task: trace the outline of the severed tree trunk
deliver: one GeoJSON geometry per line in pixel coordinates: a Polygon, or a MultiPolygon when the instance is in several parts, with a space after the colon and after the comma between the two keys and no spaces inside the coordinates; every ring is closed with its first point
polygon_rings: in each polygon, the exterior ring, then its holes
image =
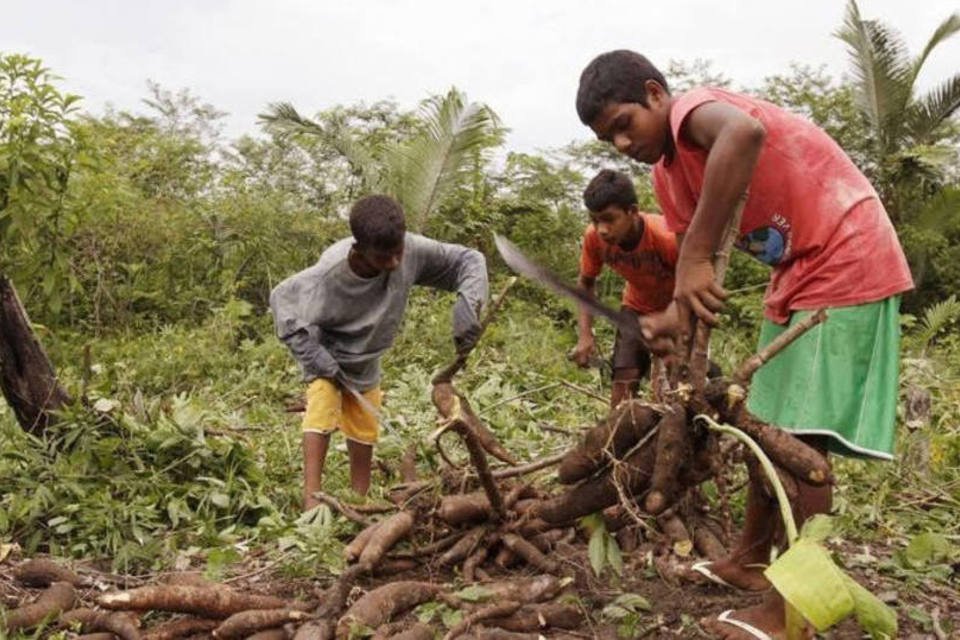
{"type": "Polygon", "coordinates": [[[0,387],[6,400],[12,408],[21,427],[32,434],[41,436],[54,419],[52,412],[71,402],[71,398],[59,383],[50,361],[31,328],[28,316],[20,301],[12,282],[5,275],[0,275],[0,387]]]}

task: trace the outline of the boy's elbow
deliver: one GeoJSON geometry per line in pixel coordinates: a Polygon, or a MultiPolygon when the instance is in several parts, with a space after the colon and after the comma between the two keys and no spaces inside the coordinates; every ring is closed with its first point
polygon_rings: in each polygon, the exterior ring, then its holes
{"type": "Polygon", "coordinates": [[[765,128],[761,122],[753,118],[749,118],[742,126],[741,131],[742,140],[753,149],[759,151],[762,147],[765,141],[767,133],[765,128]]]}

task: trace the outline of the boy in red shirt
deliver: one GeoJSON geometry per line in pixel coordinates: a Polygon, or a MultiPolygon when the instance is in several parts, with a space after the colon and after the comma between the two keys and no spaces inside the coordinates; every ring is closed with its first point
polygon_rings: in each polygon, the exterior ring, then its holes
{"type": "MultiPolygon", "coordinates": [[[[606,264],[626,280],[622,298],[622,310],[638,319],[648,314],[665,311],[672,299],[677,251],[676,236],[668,230],[662,217],[639,212],[634,185],[626,174],[604,169],[589,183],[583,195],[591,220],[584,233],[580,265],[579,286],[593,296],[596,279],[606,264]]],[[[614,344],[611,407],[615,407],[623,400],[636,395],[639,378],[649,375],[651,363],[650,354],[642,341],[618,331],[614,344]]],[[[578,324],[578,343],[573,354],[574,361],[581,367],[586,367],[595,347],[591,313],[581,305],[578,324]]]]}
{"type": "MultiPolygon", "coordinates": [[[[727,293],[714,283],[712,261],[725,227],[741,198],[746,198],[737,246],[772,267],[760,337],[761,347],[817,308],[828,308],[829,319],[808,332],[755,374],[747,406],[757,417],[795,434],[824,453],[892,459],[898,382],[899,294],[912,288],[911,275],[894,230],[873,187],[833,140],[815,125],[766,101],[717,89],[700,88],[674,98],[663,76],[643,55],[621,49],[597,56],[582,72],[577,100],[578,115],[598,136],[637,161],[652,164],[655,193],[670,229],[681,235],[673,303],[665,313],[641,321],[643,335],[654,352],[668,348],[674,337],[689,334],[692,316],[712,325],[727,293]]],[[[776,506],[753,481],[748,490],[746,519],[741,540],[729,558],[709,564],[708,575],[737,587],[759,590],[769,586],[758,565],[766,562],[778,534],[776,506]]],[[[724,638],[780,637],[784,633],[783,602],[775,592],[760,605],[705,621],[704,625],[724,638]]],[[[799,484],[794,510],[800,521],[831,509],[831,488],[799,484]]]]}

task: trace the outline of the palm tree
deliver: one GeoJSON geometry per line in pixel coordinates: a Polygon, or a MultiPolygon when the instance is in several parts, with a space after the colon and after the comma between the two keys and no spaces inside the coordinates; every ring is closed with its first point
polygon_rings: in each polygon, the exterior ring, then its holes
{"type": "Polygon", "coordinates": [[[853,68],[858,106],[869,123],[874,145],[873,167],[870,168],[881,196],[895,221],[901,221],[905,215],[904,206],[908,198],[928,196],[941,188],[951,166],[957,166],[955,142],[958,131],[951,117],[960,106],[960,74],[952,76],[924,95],[918,97],[916,84],[919,73],[930,54],[938,45],[960,31],[960,15],[953,13],[937,28],[918,57],[912,58],[898,31],[878,21],[863,19],[855,0],[849,0],[843,25],[834,35],[847,44],[853,68]]]}
{"type": "Polygon", "coordinates": [[[478,157],[502,143],[506,130],[501,127],[497,115],[485,105],[467,102],[465,95],[452,87],[445,95],[429,97],[421,105],[421,123],[417,133],[403,140],[386,143],[375,149],[369,149],[357,142],[347,126],[324,127],[314,121],[300,115],[292,105],[285,103],[272,104],[260,120],[279,133],[317,136],[321,141],[337,150],[359,174],[367,193],[385,193],[397,199],[413,222],[413,228],[421,232],[435,208],[470,176],[478,157]]]}

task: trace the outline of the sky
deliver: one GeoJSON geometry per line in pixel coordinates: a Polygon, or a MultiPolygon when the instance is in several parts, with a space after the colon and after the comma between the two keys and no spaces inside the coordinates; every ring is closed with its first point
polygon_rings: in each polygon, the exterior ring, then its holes
{"type": "MultiPolygon", "coordinates": [[[[591,137],[580,123],[573,105],[580,71],[597,53],[624,47],[642,52],[661,68],[671,60],[707,59],[737,86],[757,86],[765,76],[789,71],[790,62],[821,66],[836,77],[848,69],[844,44],[830,35],[842,22],[846,0],[628,0],[476,0],[468,2],[425,0],[158,0],[6,0],[0,22],[0,51],[38,56],[60,78],[61,89],[82,95],[86,111],[101,114],[106,107],[143,112],[148,79],[169,90],[184,89],[228,114],[224,133],[229,137],[258,133],[256,117],[270,102],[289,101],[307,115],[336,105],[392,99],[404,108],[414,108],[421,99],[454,86],[494,109],[509,130],[507,149],[532,153],[591,137]]],[[[960,11],[960,0],[859,0],[861,15],[897,27],[915,54],[949,13],[960,11]]],[[[960,71],[960,35],[937,48],[919,82],[924,89],[960,71]]]]}

